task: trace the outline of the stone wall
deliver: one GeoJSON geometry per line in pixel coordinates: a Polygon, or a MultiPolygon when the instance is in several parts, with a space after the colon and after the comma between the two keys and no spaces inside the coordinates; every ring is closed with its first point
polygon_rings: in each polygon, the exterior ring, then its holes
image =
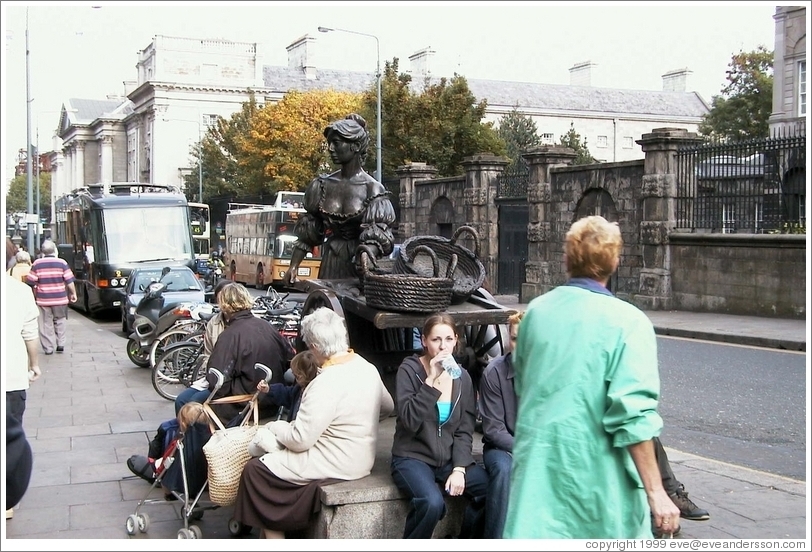
{"type": "Polygon", "coordinates": [[[672,233],[670,237],[672,294],[672,307],[677,310],[791,318],[804,318],[806,314],[806,235],[704,234],[672,233]]]}

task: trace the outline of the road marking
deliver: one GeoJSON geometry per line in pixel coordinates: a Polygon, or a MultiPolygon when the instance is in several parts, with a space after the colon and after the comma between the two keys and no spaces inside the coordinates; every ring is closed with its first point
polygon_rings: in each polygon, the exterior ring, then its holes
{"type": "Polygon", "coordinates": [[[734,347],[745,348],[768,351],[782,353],[786,353],[800,355],[806,355],[806,351],[796,351],[771,347],[750,345],[732,343],[728,342],[686,337],[657,334],[658,338],[670,339],[719,345],[734,347]]]}

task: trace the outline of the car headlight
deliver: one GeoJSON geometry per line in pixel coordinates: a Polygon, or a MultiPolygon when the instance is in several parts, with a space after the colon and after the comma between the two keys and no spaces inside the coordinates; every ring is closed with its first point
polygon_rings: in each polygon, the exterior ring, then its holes
{"type": "Polygon", "coordinates": [[[119,282],[118,279],[114,278],[110,281],[112,287],[118,286],[119,282]]]}
{"type": "Polygon", "coordinates": [[[119,281],[119,282],[122,287],[126,285],[127,282],[127,278],[121,278],[119,281]]]}

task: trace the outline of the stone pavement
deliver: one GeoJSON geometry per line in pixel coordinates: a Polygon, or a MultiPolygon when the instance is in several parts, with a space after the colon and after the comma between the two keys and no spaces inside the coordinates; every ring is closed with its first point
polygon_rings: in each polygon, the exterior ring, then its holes
{"type": "MultiPolygon", "coordinates": [[[[142,539],[175,538],[183,524],[177,502],[146,505],[142,511],[148,513],[151,521],[148,533],[127,537],[124,523],[148,490],[149,484],[131,475],[125,463],[131,454],[143,454],[159,423],[174,416],[172,403],[160,397],[152,388],[149,370],[138,368],[128,360],[119,324],[108,323],[98,324],[71,310],[68,322],[68,341],[65,354],[41,355],[42,378],[29,390],[24,426],[34,452],[34,471],[28,491],[3,529],[4,549],[20,546],[12,539],[142,539]]],[[[709,521],[699,522],[683,521],[681,538],[809,538],[807,518],[807,483],[667,449],[675,474],[685,485],[692,499],[712,513],[709,521]]],[[[767,345],[805,351],[806,332],[805,321],[651,311],[649,315],[660,333],[743,343],[767,345]]],[[[232,507],[207,512],[198,524],[205,538],[231,538],[226,527],[232,507]]],[[[516,297],[497,297],[504,304],[518,305],[516,297]]]]}

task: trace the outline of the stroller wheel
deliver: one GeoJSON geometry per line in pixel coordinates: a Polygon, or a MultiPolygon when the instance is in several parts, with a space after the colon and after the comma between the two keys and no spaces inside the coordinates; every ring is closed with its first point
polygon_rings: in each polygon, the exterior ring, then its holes
{"type": "Polygon", "coordinates": [[[194,535],[191,530],[183,528],[178,531],[177,536],[178,539],[195,539],[194,535]]]}
{"type": "Polygon", "coordinates": [[[243,536],[248,535],[252,531],[252,527],[244,524],[240,522],[233,518],[231,518],[228,523],[228,527],[229,531],[232,536],[243,536]]]}
{"type": "Polygon", "coordinates": [[[148,514],[139,514],[137,517],[138,526],[138,530],[142,533],[146,533],[149,529],[150,521],[148,514]]]}
{"type": "Polygon", "coordinates": [[[136,526],[138,525],[137,518],[134,514],[127,517],[126,524],[126,528],[127,534],[131,536],[136,534],[136,526]]]}
{"type": "Polygon", "coordinates": [[[189,529],[193,535],[193,537],[191,538],[198,539],[202,539],[202,532],[200,528],[196,525],[190,525],[189,529]]]}
{"type": "Polygon", "coordinates": [[[194,509],[196,510],[192,510],[191,514],[189,515],[189,519],[193,521],[198,521],[202,519],[204,512],[202,509],[194,509]]]}

